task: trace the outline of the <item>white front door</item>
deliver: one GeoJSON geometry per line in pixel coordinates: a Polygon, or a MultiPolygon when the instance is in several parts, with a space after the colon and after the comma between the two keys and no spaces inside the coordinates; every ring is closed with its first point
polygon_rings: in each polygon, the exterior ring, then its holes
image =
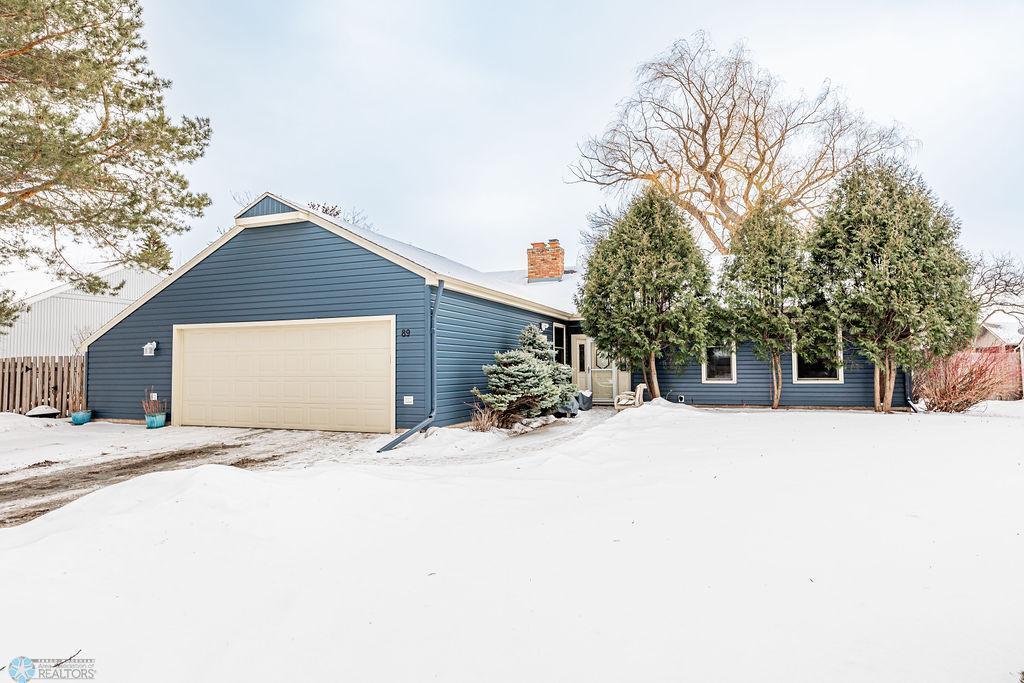
{"type": "Polygon", "coordinates": [[[609,356],[598,349],[592,339],[584,335],[572,335],[572,365],[576,384],[582,390],[588,390],[592,392],[594,402],[598,404],[612,404],[618,391],[618,372],[616,367],[609,356]]]}

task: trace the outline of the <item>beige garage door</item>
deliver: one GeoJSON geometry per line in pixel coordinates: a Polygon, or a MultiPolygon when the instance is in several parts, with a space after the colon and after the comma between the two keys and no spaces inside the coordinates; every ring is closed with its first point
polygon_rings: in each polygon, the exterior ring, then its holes
{"type": "Polygon", "coordinates": [[[174,424],[189,425],[305,429],[371,432],[392,432],[394,404],[394,320],[389,318],[213,325],[183,325],[174,327],[173,369],[174,381],[172,415],[174,424]]]}

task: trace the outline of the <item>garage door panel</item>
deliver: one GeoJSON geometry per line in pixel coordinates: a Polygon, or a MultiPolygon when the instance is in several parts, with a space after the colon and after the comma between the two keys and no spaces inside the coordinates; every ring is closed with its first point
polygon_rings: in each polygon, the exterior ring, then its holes
{"type": "Polygon", "coordinates": [[[175,369],[181,376],[175,400],[181,424],[291,428],[390,432],[393,395],[393,334],[390,320],[341,322],[186,328],[178,330],[175,369]]]}

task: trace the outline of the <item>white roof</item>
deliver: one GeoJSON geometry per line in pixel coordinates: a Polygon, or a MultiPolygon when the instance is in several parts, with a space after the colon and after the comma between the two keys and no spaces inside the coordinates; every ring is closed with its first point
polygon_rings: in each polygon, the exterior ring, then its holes
{"type": "Polygon", "coordinates": [[[357,226],[295,202],[270,193],[265,193],[239,212],[238,217],[265,196],[269,196],[296,209],[315,215],[409,261],[435,273],[442,279],[449,277],[566,312],[571,315],[576,315],[576,307],[573,300],[579,281],[579,273],[567,273],[561,281],[551,281],[528,283],[525,270],[515,271],[484,272],[422,248],[385,236],[380,233],[357,226]]]}
{"type": "Polygon", "coordinates": [[[996,310],[982,321],[983,326],[1007,345],[1018,346],[1024,339],[1024,320],[1005,311],[996,310]]]}
{"type": "MultiPolygon", "coordinates": [[[[20,303],[30,305],[59,294],[75,291],[80,291],[75,283],[64,283],[41,292],[22,299],[20,303]]],[[[96,276],[107,279],[109,281],[117,278],[107,276],[116,276],[126,272],[151,273],[148,270],[120,264],[116,264],[95,272],[96,276]]]]}
{"type": "Polygon", "coordinates": [[[582,282],[582,273],[577,271],[565,272],[561,280],[527,282],[527,270],[512,270],[482,273],[503,287],[525,288],[529,293],[530,298],[545,305],[571,312],[575,315],[577,310],[574,298],[582,282]]]}

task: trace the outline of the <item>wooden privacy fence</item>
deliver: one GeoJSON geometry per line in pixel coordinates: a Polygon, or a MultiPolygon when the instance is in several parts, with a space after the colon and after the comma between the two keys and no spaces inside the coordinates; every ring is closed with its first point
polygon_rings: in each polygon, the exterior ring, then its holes
{"type": "Polygon", "coordinates": [[[65,416],[70,414],[72,398],[78,393],[84,397],[84,356],[39,356],[35,357],[14,357],[0,358],[0,412],[14,412],[23,414],[35,407],[48,404],[65,416]]]}

